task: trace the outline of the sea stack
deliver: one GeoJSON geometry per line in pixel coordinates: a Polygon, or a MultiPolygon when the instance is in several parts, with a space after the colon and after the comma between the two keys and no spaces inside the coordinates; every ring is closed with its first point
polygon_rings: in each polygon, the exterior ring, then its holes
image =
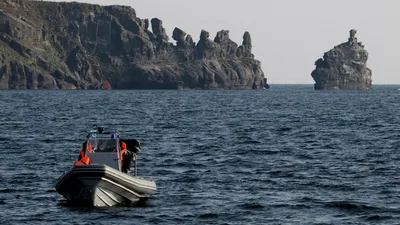
{"type": "Polygon", "coordinates": [[[340,44],[324,54],[323,58],[318,59],[315,63],[316,69],[311,74],[315,82],[314,90],[365,90],[371,88],[372,84],[372,80],[371,78],[372,74],[371,70],[367,67],[368,53],[364,48],[363,44],[357,40],[356,36],[357,31],[353,29],[350,32],[350,36],[347,42],[340,44]]]}

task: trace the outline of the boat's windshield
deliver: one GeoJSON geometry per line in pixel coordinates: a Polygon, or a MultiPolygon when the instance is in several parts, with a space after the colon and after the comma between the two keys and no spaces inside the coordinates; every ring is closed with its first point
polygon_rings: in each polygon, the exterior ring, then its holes
{"type": "Polygon", "coordinates": [[[105,139],[101,140],[97,140],[97,144],[95,149],[93,150],[96,152],[115,152],[116,150],[116,140],[110,139],[105,139]]]}
{"type": "Polygon", "coordinates": [[[117,146],[117,140],[113,138],[102,135],[91,133],[88,139],[88,143],[89,143],[88,147],[92,147],[94,152],[116,152],[117,146]]]}

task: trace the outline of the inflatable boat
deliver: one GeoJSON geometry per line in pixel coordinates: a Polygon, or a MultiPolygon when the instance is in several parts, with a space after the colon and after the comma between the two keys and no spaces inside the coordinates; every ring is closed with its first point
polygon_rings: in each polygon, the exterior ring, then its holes
{"type": "Polygon", "coordinates": [[[82,148],[77,161],[71,169],[58,178],[56,185],[56,191],[66,199],[70,203],[76,205],[96,207],[110,207],[123,204],[132,204],[145,201],[156,193],[156,184],[154,181],[142,178],[137,176],[137,155],[141,149],[139,141],[135,139],[120,139],[117,131],[113,132],[104,132],[104,128],[98,126],[96,129],[92,129],[87,136],[87,140],[83,143],[82,148]],[[133,169],[132,174],[130,169],[133,163],[133,169]]]}

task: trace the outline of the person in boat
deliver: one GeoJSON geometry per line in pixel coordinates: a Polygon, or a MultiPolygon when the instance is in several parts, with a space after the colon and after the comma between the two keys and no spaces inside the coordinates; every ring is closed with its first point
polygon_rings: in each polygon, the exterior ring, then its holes
{"type": "Polygon", "coordinates": [[[84,156],[85,158],[85,153],[86,145],[88,148],[88,152],[91,153],[93,152],[93,148],[91,144],[89,142],[89,145],[87,145],[87,142],[86,140],[82,145],[82,148],[79,154],[78,161],[82,159],[84,156]]]}
{"type": "MultiPolygon", "coordinates": [[[[91,161],[89,157],[85,155],[85,151],[87,142],[84,142],[82,146],[82,149],[79,154],[78,161],[73,165],[87,165],[91,164],[91,161]]],[[[91,146],[90,142],[88,146],[88,150],[90,153],[91,146]]]]}
{"type": "Polygon", "coordinates": [[[128,150],[127,144],[123,141],[122,140],[120,144],[121,148],[120,154],[121,162],[121,171],[125,173],[129,173],[130,171],[131,165],[134,160],[136,160],[136,157],[134,157],[141,149],[140,142],[135,139],[134,139],[128,142],[130,146],[128,150]]]}
{"type": "Polygon", "coordinates": [[[87,144],[87,141],[86,141],[82,144],[82,148],[79,154],[78,159],[78,161],[74,164],[77,165],[87,165],[91,164],[91,160],[85,153],[86,147],[87,145],[88,153],[92,153],[93,152],[93,148],[91,143],[87,144]]]}
{"type": "Polygon", "coordinates": [[[125,173],[129,173],[133,157],[133,153],[127,149],[127,146],[125,142],[121,142],[120,146],[121,148],[120,154],[121,164],[121,172],[125,173]]]}

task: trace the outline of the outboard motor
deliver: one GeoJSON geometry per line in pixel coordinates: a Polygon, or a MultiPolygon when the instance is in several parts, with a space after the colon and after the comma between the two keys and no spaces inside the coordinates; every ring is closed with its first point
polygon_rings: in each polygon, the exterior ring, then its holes
{"type": "Polygon", "coordinates": [[[133,139],[131,143],[131,144],[133,146],[128,149],[136,154],[139,153],[141,149],[140,142],[138,140],[134,139],[133,139]]]}

